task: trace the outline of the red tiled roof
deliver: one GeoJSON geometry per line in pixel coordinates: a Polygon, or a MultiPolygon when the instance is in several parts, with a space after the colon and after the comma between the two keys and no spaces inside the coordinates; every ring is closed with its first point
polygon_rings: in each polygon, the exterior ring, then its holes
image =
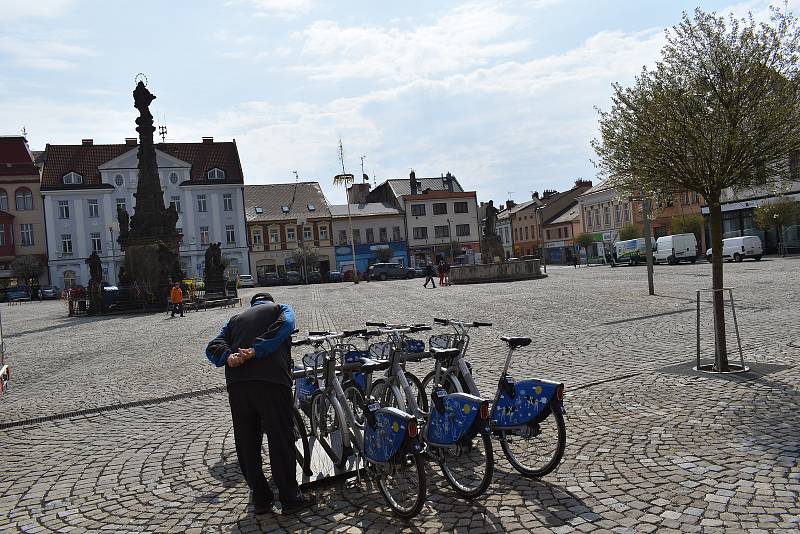
{"type": "Polygon", "coordinates": [[[0,137],[0,176],[38,175],[38,169],[35,164],[31,153],[27,145],[25,138],[21,136],[10,136],[6,137],[0,137]]]}
{"type": "MultiPolygon", "coordinates": [[[[111,160],[129,151],[139,149],[135,146],[123,144],[61,145],[52,145],[48,144],[44,156],[44,166],[42,174],[42,190],[63,188],[62,177],[69,172],[75,172],[84,176],[84,184],[80,186],[66,186],[70,188],[82,187],[87,188],[97,187],[102,183],[98,167],[111,160]]],[[[235,142],[173,143],[159,143],[155,145],[156,149],[188,163],[192,164],[190,180],[193,183],[210,183],[207,177],[207,172],[215,167],[225,171],[225,180],[213,181],[213,183],[244,183],[243,174],[237,148],[235,142]]]]}

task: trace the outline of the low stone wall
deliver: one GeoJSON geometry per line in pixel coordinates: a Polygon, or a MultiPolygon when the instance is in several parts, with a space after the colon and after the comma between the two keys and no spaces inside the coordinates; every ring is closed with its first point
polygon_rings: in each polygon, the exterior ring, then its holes
{"type": "Polygon", "coordinates": [[[543,278],[548,275],[542,273],[539,259],[518,261],[480,265],[468,265],[452,266],[450,273],[449,281],[453,284],[487,283],[492,282],[505,282],[543,278]]]}

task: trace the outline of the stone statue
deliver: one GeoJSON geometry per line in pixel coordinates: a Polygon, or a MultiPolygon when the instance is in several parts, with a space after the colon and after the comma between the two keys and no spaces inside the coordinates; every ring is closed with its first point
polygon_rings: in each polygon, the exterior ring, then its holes
{"type": "Polygon", "coordinates": [[[221,243],[211,243],[205,253],[205,261],[204,278],[206,290],[206,294],[220,292],[224,292],[224,267],[221,250],[221,243]]]}
{"type": "Polygon", "coordinates": [[[164,215],[165,223],[165,228],[169,231],[177,232],[176,226],[179,216],[176,208],[174,204],[170,204],[170,205],[165,211],[165,217],[164,215]]]}
{"type": "Polygon", "coordinates": [[[495,236],[499,210],[493,206],[493,201],[489,200],[486,206],[486,212],[484,228],[484,237],[488,237],[495,236]]]}
{"type": "Polygon", "coordinates": [[[129,231],[129,223],[130,219],[128,214],[126,210],[119,205],[117,208],[117,216],[119,224],[119,237],[121,241],[127,238],[129,231]]]}
{"type": "Polygon", "coordinates": [[[121,266],[119,272],[118,278],[120,286],[126,286],[130,285],[132,281],[129,275],[128,275],[124,266],[121,266]]]}
{"type": "Polygon", "coordinates": [[[90,282],[98,283],[102,282],[102,263],[99,257],[95,251],[84,262],[89,266],[90,274],[90,282]]]}

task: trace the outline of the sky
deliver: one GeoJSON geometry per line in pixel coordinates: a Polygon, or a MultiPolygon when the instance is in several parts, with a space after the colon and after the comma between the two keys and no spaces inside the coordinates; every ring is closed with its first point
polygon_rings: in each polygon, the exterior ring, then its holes
{"type": "Polygon", "coordinates": [[[528,200],[533,191],[569,189],[577,178],[597,181],[590,141],[597,136],[597,108],[608,110],[613,83],[630,84],[641,68],[657,61],[666,29],[680,22],[681,13],[699,7],[711,12],[764,15],[769,0],[720,1],[646,0],[480,0],[472,2],[420,1],[221,0],[217,1],[0,0],[0,135],[19,135],[24,127],[32,150],[43,150],[46,144],[76,144],[89,137],[96,143],[120,143],[136,134],[132,92],[137,74],[144,73],[149,88],[157,97],[150,108],[158,123],[167,127],[167,142],[199,142],[204,135],[219,141],[236,140],[247,184],[276,183],[299,180],[320,182],[330,203],[344,203],[344,190],[332,184],[333,176],[342,172],[338,146],[342,140],[345,170],[360,177],[362,160],[370,179],[406,178],[412,168],[420,178],[452,172],[466,190],[476,190],[480,201],[528,200]]]}

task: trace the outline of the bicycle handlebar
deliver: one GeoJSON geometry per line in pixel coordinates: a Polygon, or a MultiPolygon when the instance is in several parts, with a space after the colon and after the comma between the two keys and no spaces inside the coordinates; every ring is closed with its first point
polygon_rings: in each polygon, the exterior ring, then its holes
{"type": "Polygon", "coordinates": [[[448,325],[454,324],[465,327],[487,327],[492,326],[492,323],[476,321],[471,322],[452,320],[450,319],[434,318],[433,321],[438,324],[447,326],[448,325]]]}
{"type": "Polygon", "coordinates": [[[368,321],[364,324],[369,327],[385,327],[387,326],[385,322],[380,322],[368,321]]]}

